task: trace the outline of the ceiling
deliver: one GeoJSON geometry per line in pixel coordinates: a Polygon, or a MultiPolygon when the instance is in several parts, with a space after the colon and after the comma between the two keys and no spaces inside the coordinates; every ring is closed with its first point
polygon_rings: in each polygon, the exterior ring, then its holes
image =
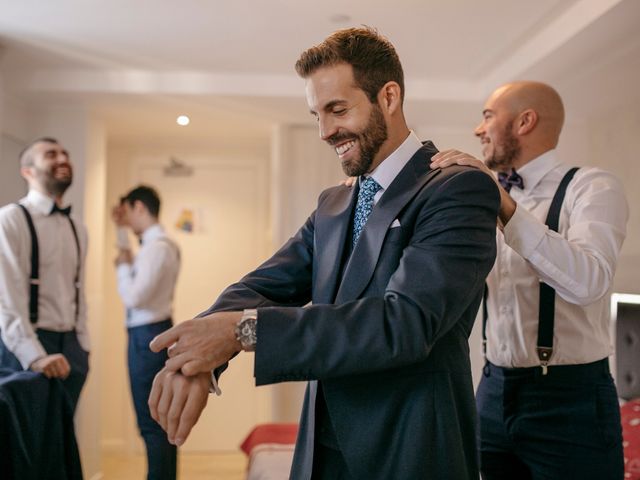
{"type": "Polygon", "coordinates": [[[302,82],[292,69],[299,53],[341,27],[364,24],[376,27],[394,43],[404,65],[406,80],[406,110],[410,125],[473,127],[485,96],[499,84],[514,79],[533,79],[551,82],[565,98],[570,119],[591,115],[602,109],[640,99],[640,0],[397,0],[393,1],[365,0],[312,2],[307,0],[183,0],[179,2],[164,0],[0,0],[0,77],[6,92],[25,101],[87,105],[104,123],[110,140],[163,137],[240,139],[247,135],[267,137],[274,123],[309,123],[302,82]],[[193,118],[189,128],[176,127],[175,116],[185,112],[193,118]]]}

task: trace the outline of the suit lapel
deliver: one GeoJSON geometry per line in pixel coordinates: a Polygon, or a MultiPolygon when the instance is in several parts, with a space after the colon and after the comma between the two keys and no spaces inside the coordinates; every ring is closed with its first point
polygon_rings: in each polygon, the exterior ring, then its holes
{"type": "Polygon", "coordinates": [[[358,298],[368,284],[374,272],[388,229],[405,206],[431,178],[438,174],[439,170],[429,170],[429,158],[438,151],[429,141],[415,154],[400,172],[377,203],[368,219],[357,244],[353,251],[345,270],[336,298],[335,303],[339,303],[358,298]]]}
{"type": "Polygon", "coordinates": [[[323,206],[322,212],[317,214],[315,231],[316,235],[315,246],[318,256],[315,266],[317,270],[314,287],[314,303],[333,303],[340,278],[342,263],[350,221],[351,213],[357,199],[357,188],[344,188],[336,195],[331,196],[323,206]]]}

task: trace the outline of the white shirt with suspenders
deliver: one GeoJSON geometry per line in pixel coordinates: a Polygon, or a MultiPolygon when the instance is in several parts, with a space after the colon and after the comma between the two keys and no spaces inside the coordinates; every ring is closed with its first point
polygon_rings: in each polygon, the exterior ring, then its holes
{"type": "Polygon", "coordinates": [[[0,328],[4,344],[17,358],[25,370],[37,359],[47,354],[38,339],[35,330],[40,329],[58,332],[69,332],[75,330],[80,346],[88,352],[90,347],[87,326],[87,313],[84,289],[84,262],[87,250],[87,235],[84,226],[67,215],[52,212],[54,204],[52,198],[32,189],[19,203],[26,208],[32,220],[38,244],[38,266],[37,279],[30,279],[32,271],[32,239],[29,225],[24,212],[18,205],[10,204],[0,209],[0,328]],[[37,293],[37,303],[30,306],[30,300],[37,293]],[[37,313],[33,310],[37,305],[37,313]]]}
{"type": "Polygon", "coordinates": [[[560,162],[553,149],[517,170],[525,182],[525,189],[512,188],[510,194],[520,207],[497,238],[498,248],[496,262],[487,280],[488,289],[487,358],[494,365],[510,368],[534,367],[543,364],[538,353],[539,282],[543,281],[555,290],[555,299],[550,302],[555,308],[555,324],[553,328],[553,353],[548,360],[548,366],[586,364],[608,357],[612,351],[609,329],[609,297],[619,253],[626,234],[626,224],[629,213],[622,185],[614,175],[594,167],[583,167],[578,170],[568,187],[560,209],[557,233],[543,223],[549,210],[553,195],[569,167],[560,162]]]}

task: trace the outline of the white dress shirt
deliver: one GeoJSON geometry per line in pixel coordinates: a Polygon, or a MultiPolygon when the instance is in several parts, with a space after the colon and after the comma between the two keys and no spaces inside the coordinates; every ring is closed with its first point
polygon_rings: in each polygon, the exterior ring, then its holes
{"type": "Polygon", "coordinates": [[[156,224],[147,229],[142,235],[140,248],[132,265],[124,262],[117,267],[117,273],[118,291],[127,310],[126,324],[129,328],[153,323],[165,320],[171,317],[174,292],[180,265],[180,256],[178,246],[166,236],[162,225],[156,224]]]}
{"type": "MultiPolygon", "coordinates": [[[[81,248],[80,290],[78,319],[76,324],[75,278],[78,259],[76,243],[68,218],[60,214],[50,214],[54,201],[49,197],[32,189],[20,202],[27,208],[33,219],[39,246],[39,299],[37,328],[60,332],[75,330],[82,349],[89,350],[89,337],[87,329],[84,280],[85,276],[84,260],[87,252],[87,235],[84,226],[74,219],[81,248]]],[[[40,343],[29,318],[29,310],[31,262],[31,237],[24,213],[15,205],[11,204],[0,208],[0,328],[3,342],[26,369],[37,359],[45,356],[46,352],[40,343]]]]}
{"type": "Polygon", "coordinates": [[[559,219],[559,233],[550,231],[544,223],[553,197],[563,176],[571,168],[556,159],[555,151],[551,150],[523,166],[518,172],[523,177],[525,189],[512,188],[510,194],[517,203],[516,212],[502,231],[497,234],[497,260],[487,280],[489,288],[487,338],[487,356],[492,363],[504,367],[532,367],[540,364],[536,351],[539,307],[539,280],[543,281],[556,290],[553,353],[549,365],[589,363],[608,357],[612,352],[609,330],[609,299],[618,256],[626,234],[628,207],[621,183],[612,175],[598,168],[581,167],[568,186],[559,219]]]}
{"type": "Polygon", "coordinates": [[[403,143],[382,162],[378,166],[374,171],[367,175],[373,178],[382,188],[375,193],[373,204],[375,205],[381,197],[385,191],[391,184],[395,178],[418,150],[422,147],[422,143],[414,132],[411,130],[408,136],[403,143]]]}

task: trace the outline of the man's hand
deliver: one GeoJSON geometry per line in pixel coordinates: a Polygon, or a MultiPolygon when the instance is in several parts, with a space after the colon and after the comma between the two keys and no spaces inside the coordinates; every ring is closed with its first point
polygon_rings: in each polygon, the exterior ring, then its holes
{"type": "Polygon", "coordinates": [[[117,227],[123,227],[127,226],[126,213],[123,204],[112,207],[111,214],[112,219],[117,227]]]}
{"type": "Polygon", "coordinates": [[[234,354],[242,350],[241,344],[236,340],[235,327],[242,316],[242,312],[218,312],[207,316],[183,322],[155,337],[150,344],[150,350],[157,352],[168,347],[168,359],[164,367],[174,372],[180,370],[183,375],[190,376],[200,373],[207,373],[219,366],[229,361],[234,354]]]}
{"type": "Polygon", "coordinates": [[[498,228],[503,229],[515,212],[517,205],[506,190],[499,184],[496,177],[488,167],[480,160],[466,153],[456,150],[451,149],[440,152],[433,156],[430,167],[433,169],[438,168],[443,168],[454,164],[471,166],[479,169],[490,175],[498,187],[500,195],[500,206],[498,218],[498,228]]]}
{"type": "Polygon", "coordinates": [[[438,168],[443,168],[454,164],[471,166],[482,170],[491,176],[495,182],[495,177],[489,168],[484,163],[484,162],[476,158],[471,155],[454,149],[442,151],[433,156],[430,167],[433,169],[438,168]]]}
{"type": "Polygon", "coordinates": [[[165,431],[170,442],[177,446],[181,446],[189,435],[193,427],[198,420],[207,403],[209,392],[210,373],[205,373],[190,377],[186,377],[178,372],[171,371],[165,367],[158,373],[154,379],[148,402],[152,418],[158,422],[165,431]]]}
{"type": "Polygon", "coordinates": [[[29,368],[35,372],[43,373],[48,378],[58,378],[63,379],[67,378],[71,370],[70,365],[63,354],[51,354],[36,360],[32,362],[29,368]]]}
{"type": "Polygon", "coordinates": [[[354,186],[356,183],[358,179],[358,177],[347,177],[347,178],[341,181],[339,185],[343,185],[350,188],[354,186]]]}
{"type": "Polygon", "coordinates": [[[133,263],[133,256],[130,249],[122,249],[122,248],[118,250],[118,254],[114,260],[114,264],[117,266],[124,263],[130,264],[133,263]]]}

